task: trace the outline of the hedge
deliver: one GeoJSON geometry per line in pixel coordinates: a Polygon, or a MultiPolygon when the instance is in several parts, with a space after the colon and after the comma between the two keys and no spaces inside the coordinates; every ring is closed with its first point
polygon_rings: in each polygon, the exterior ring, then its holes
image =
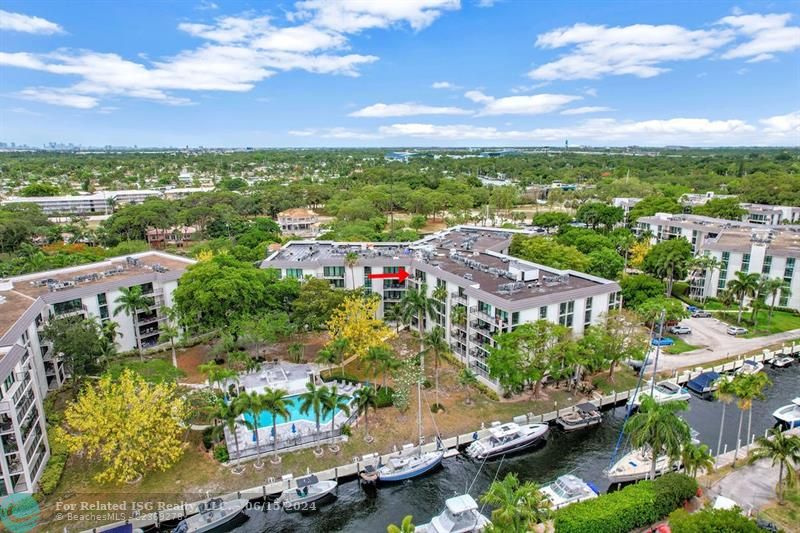
{"type": "Polygon", "coordinates": [[[377,394],[376,407],[381,408],[389,407],[393,405],[393,401],[394,391],[392,388],[387,386],[388,387],[382,387],[377,390],[377,394]]]}
{"type": "Polygon", "coordinates": [[[755,521],[742,515],[740,508],[728,509],[717,509],[707,508],[691,514],[680,508],[669,515],[669,523],[672,533],[704,533],[708,532],[721,533],[758,533],[762,531],[755,521]]]}
{"type": "Polygon", "coordinates": [[[51,428],[48,436],[49,440],[51,455],[39,480],[39,491],[44,495],[51,495],[57,488],[64,471],[69,455],[66,445],[59,436],[59,432],[51,428]]]}
{"type": "Polygon", "coordinates": [[[602,495],[594,499],[570,505],[555,512],[555,529],[560,533],[625,533],[651,524],[663,518],[694,496],[698,486],[696,480],[683,474],[669,473],[653,481],[642,481],[618,491],[602,495]]]}

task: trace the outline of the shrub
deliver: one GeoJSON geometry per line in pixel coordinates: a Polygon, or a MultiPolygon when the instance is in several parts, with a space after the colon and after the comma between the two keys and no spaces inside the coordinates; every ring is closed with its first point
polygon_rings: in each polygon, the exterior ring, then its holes
{"type": "Polygon", "coordinates": [[[654,481],[642,481],[618,491],[560,509],[555,514],[555,528],[560,533],[623,533],[649,525],[664,517],[694,495],[697,489],[697,482],[684,474],[670,473],[654,481]]]}
{"type": "Polygon", "coordinates": [[[347,424],[343,424],[340,430],[342,435],[349,437],[353,436],[352,435],[352,430],[351,426],[347,424]]]}
{"type": "Polygon", "coordinates": [[[229,453],[226,444],[219,444],[214,447],[213,451],[213,455],[215,459],[221,463],[226,463],[229,459],[229,453]]]}
{"type": "Polygon", "coordinates": [[[422,384],[423,388],[427,389],[431,389],[433,386],[432,382],[428,379],[426,378],[423,382],[422,384]]]}
{"type": "Polygon", "coordinates": [[[377,394],[376,407],[381,408],[389,407],[393,405],[394,390],[392,388],[387,386],[388,387],[382,387],[377,390],[377,394]]]}
{"type": "Polygon", "coordinates": [[[39,481],[39,490],[44,495],[51,495],[57,488],[64,471],[69,455],[65,442],[60,437],[60,428],[55,428],[48,435],[51,451],[51,455],[39,481]]]}
{"type": "Polygon", "coordinates": [[[740,509],[714,509],[708,508],[691,514],[682,509],[675,510],[669,517],[669,525],[673,533],[703,533],[707,532],[722,533],[757,533],[761,531],[756,522],[742,515],[740,509]]]}
{"type": "Polygon", "coordinates": [[[214,427],[209,427],[204,429],[202,433],[202,438],[203,444],[206,450],[211,450],[214,445],[215,441],[213,433],[214,433],[214,427]]]}
{"type": "Polygon", "coordinates": [[[341,372],[334,371],[332,375],[327,375],[322,377],[324,383],[329,383],[339,381],[344,381],[353,384],[358,384],[362,381],[359,378],[353,375],[345,373],[343,376],[341,372]]]}

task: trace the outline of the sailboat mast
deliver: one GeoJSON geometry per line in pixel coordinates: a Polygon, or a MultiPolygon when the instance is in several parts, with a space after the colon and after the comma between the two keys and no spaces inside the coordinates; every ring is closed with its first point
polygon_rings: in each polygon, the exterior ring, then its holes
{"type": "Polygon", "coordinates": [[[654,361],[654,365],[650,391],[650,397],[654,399],[654,389],[658,365],[658,361],[660,353],[661,345],[661,340],[663,337],[663,330],[665,318],[665,309],[662,309],[660,316],[659,331],[659,336],[658,334],[659,341],[656,346],[656,349],[654,361]]]}
{"type": "MultiPolygon", "coordinates": [[[[424,355],[420,354],[421,373],[418,379],[418,425],[419,441],[419,445],[422,446],[423,443],[422,438],[423,429],[422,428],[422,414],[421,391],[421,385],[422,377],[424,374],[424,355]]],[[[420,451],[421,454],[421,447],[420,451]]]]}

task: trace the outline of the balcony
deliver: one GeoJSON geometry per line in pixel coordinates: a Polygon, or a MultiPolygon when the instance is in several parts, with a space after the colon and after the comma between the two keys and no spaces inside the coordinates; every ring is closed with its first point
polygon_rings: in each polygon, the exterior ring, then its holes
{"type": "Polygon", "coordinates": [[[451,294],[451,300],[453,304],[461,304],[466,306],[468,304],[468,300],[466,295],[459,294],[458,292],[454,292],[452,293],[451,294]]]}
{"type": "Polygon", "coordinates": [[[87,305],[82,305],[78,307],[74,307],[66,309],[59,311],[54,311],[55,316],[59,318],[66,318],[72,316],[81,315],[85,315],[88,311],[87,305]]]}

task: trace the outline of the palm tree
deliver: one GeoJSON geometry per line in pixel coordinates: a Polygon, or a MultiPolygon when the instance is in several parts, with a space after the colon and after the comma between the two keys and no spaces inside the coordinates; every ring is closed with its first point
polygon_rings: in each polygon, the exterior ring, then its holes
{"type": "Polygon", "coordinates": [[[386,344],[370,347],[364,359],[370,366],[373,376],[377,378],[379,374],[382,376],[381,388],[385,387],[387,374],[392,370],[398,367],[400,363],[394,355],[390,348],[386,344]]]}
{"type": "Polygon", "coordinates": [[[212,388],[217,384],[227,395],[227,388],[226,388],[228,380],[237,380],[237,373],[231,369],[218,365],[216,362],[212,361],[198,366],[199,371],[207,376],[208,381],[212,388]]]}
{"type": "Polygon", "coordinates": [[[307,391],[299,395],[300,407],[300,412],[306,414],[310,411],[314,412],[315,418],[317,447],[316,451],[321,453],[321,449],[318,444],[318,439],[320,431],[320,418],[324,408],[323,406],[330,391],[326,386],[317,387],[312,381],[306,384],[307,391]]]}
{"type": "Polygon", "coordinates": [[[784,470],[786,470],[786,486],[793,487],[797,478],[796,470],[800,465],[800,436],[794,435],[790,436],[778,428],[770,428],[768,437],[759,437],[756,441],[756,447],[751,451],[749,462],[754,462],[760,459],[772,459],[772,466],[779,465],[779,477],[776,491],[780,505],[784,503],[784,470]]]}
{"type": "Polygon", "coordinates": [[[520,483],[515,473],[508,473],[502,481],[493,481],[485,494],[481,497],[481,501],[494,507],[491,518],[494,526],[501,532],[526,533],[533,529],[533,525],[547,520],[551,517],[550,503],[540,491],[538,485],[532,482],[520,483]]]}
{"type": "Polygon", "coordinates": [[[426,348],[433,353],[435,370],[434,372],[435,378],[435,403],[438,409],[439,403],[439,363],[440,355],[448,350],[448,345],[445,339],[443,328],[437,325],[424,337],[424,343],[426,348]]]}
{"type": "Polygon", "coordinates": [[[657,458],[666,455],[673,461],[679,458],[683,446],[690,442],[691,436],[688,424],[678,416],[679,412],[687,410],[689,405],[684,401],[670,401],[660,404],[656,403],[650,396],[643,396],[639,411],[627,420],[624,426],[624,431],[629,434],[632,445],[637,448],[649,447],[651,454],[651,465],[650,478],[655,479],[657,458]]]}
{"type": "Polygon", "coordinates": [[[166,306],[162,306],[160,314],[167,319],[160,325],[160,342],[169,342],[171,349],[173,366],[178,369],[175,341],[179,338],[181,333],[177,323],[177,315],[175,309],[166,306]]]}
{"type": "Polygon", "coordinates": [[[399,329],[403,318],[402,308],[398,305],[392,305],[385,309],[383,316],[384,320],[388,322],[394,322],[395,328],[396,333],[399,333],[399,329]]]}
{"type": "Polygon", "coordinates": [[[292,359],[295,363],[299,363],[302,358],[304,354],[304,345],[299,342],[294,342],[289,345],[288,351],[292,359]]]}
{"type": "Polygon", "coordinates": [[[726,288],[739,299],[739,306],[737,318],[738,325],[741,321],[745,298],[755,295],[759,283],[760,275],[756,273],[746,273],[740,271],[736,273],[736,278],[729,281],[726,288]]]}
{"type": "MultiPolygon", "coordinates": [[[[345,357],[349,349],[349,341],[345,338],[338,338],[329,343],[318,352],[318,362],[324,362],[330,364],[339,364],[340,368],[341,376],[344,377],[344,365],[345,357]]],[[[333,373],[329,370],[329,376],[333,373]]]]}
{"type": "MultiPolygon", "coordinates": [[[[411,288],[407,290],[400,303],[404,316],[409,323],[411,318],[416,316],[420,343],[420,355],[424,350],[424,325],[426,316],[431,316],[434,314],[436,307],[435,301],[427,296],[427,285],[423,282],[418,289],[411,288]]],[[[424,374],[424,365],[422,369],[424,374]]]]}
{"type": "Polygon", "coordinates": [[[119,304],[115,309],[113,313],[115,317],[121,312],[133,318],[134,325],[135,337],[139,352],[140,360],[143,361],[143,348],[139,339],[136,315],[140,310],[147,310],[153,303],[153,299],[142,294],[142,288],[139,286],[123,287],[120,290],[120,296],[115,299],[114,303],[119,304]]]}
{"type": "Polygon", "coordinates": [[[733,401],[735,394],[735,392],[732,381],[726,380],[721,380],[718,389],[715,394],[716,398],[722,403],[723,408],[722,413],[716,454],[719,455],[722,453],[722,441],[726,411],[727,405],[733,401]]]}
{"type": "Polygon", "coordinates": [[[697,445],[690,442],[683,446],[681,453],[681,461],[686,474],[692,477],[697,477],[698,472],[702,470],[706,473],[712,472],[714,465],[714,459],[708,446],[704,444],[697,445]]]}
{"type": "Polygon", "coordinates": [[[233,402],[237,404],[238,409],[242,412],[250,415],[250,420],[244,417],[243,423],[248,429],[252,431],[256,442],[257,458],[254,466],[258,469],[263,468],[263,463],[261,459],[261,454],[259,432],[258,433],[260,415],[263,409],[263,397],[256,391],[245,392],[238,396],[233,402]]]}
{"type": "Polygon", "coordinates": [[[416,529],[415,525],[412,523],[413,517],[412,515],[406,515],[403,519],[400,526],[394,524],[390,524],[387,528],[387,533],[414,533],[416,529]]]}
{"type": "Polygon", "coordinates": [[[328,389],[328,393],[323,400],[322,404],[323,410],[323,416],[331,415],[331,421],[330,431],[331,441],[331,446],[332,452],[334,447],[334,437],[333,433],[334,429],[335,417],[337,410],[342,410],[348,417],[350,413],[349,401],[346,396],[340,395],[336,386],[334,385],[328,389]]]}
{"type": "Polygon", "coordinates": [[[236,431],[237,427],[242,421],[238,419],[242,412],[238,403],[234,401],[234,402],[221,402],[217,415],[223,422],[224,425],[234,437],[236,455],[237,459],[237,465],[231,470],[236,474],[240,473],[244,470],[241,466],[241,461],[239,451],[239,444],[238,435],[236,431]]]}
{"type": "Polygon", "coordinates": [[[455,324],[462,325],[466,322],[466,308],[462,305],[455,305],[451,310],[451,323],[455,324]]]}
{"type": "Polygon", "coordinates": [[[278,437],[276,428],[277,424],[277,417],[280,416],[286,421],[291,420],[291,414],[288,408],[293,405],[293,401],[286,398],[288,392],[282,389],[266,389],[262,396],[262,409],[270,413],[272,417],[272,428],[274,457],[272,461],[275,464],[279,463],[281,459],[277,452],[277,445],[278,437]]]}
{"type": "Polygon", "coordinates": [[[117,338],[122,335],[119,331],[119,323],[113,320],[106,320],[102,322],[101,330],[103,334],[112,344],[116,344],[117,338]]]}
{"type": "Polygon", "coordinates": [[[364,386],[355,391],[353,396],[354,400],[354,404],[359,412],[363,412],[365,424],[365,439],[367,442],[371,442],[372,438],[369,434],[368,417],[368,413],[370,406],[373,410],[377,410],[377,393],[373,387],[369,386],[364,386]]]}
{"type": "Polygon", "coordinates": [[[771,302],[768,314],[768,323],[771,323],[771,320],[776,301],[779,294],[787,298],[791,296],[791,291],[788,284],[782,278],[773,278],[768,280],[765,287],[765,295],[769,294],[771,298],[771,302]]]}
{"type": "MultiPolygon", "coordinates": [[[[713,277],[714,271],[720,270],[722,266],[722,262],[714,256],[708,255],[702,255],[694,257],[690,262],[692,268],[692,277],[695,277],[698,273],[703,275],[704,285],[709,282],[713,277]],[[705,274],[706,272],[710,273],[706,278],[705,274]]],[[[703,295],[704,300],[706,297],[705,288],[704,286],[703,295]]]]}
{"type": "Polygon", "coordinates": [[[465,367],[461,371],[459,375],[459,384],[464,387],[467,392],[467,398],[465,403],[468,405],[472,405],[471,391],[472,387],[478,383],[477,376],[470,369],[465,367]]]}
{"type": "Polygon", "coordinates": [[[344,263],[346,267],[350,269],[352,285],[352,288],[355,289],[356,287],[354,276],[354,268],[357,264],[359,259],[359,253],[350,251],[346,253],[344,257],[344,263]]]}
{"type": "Polygon", "coordinates": [[[432,297],[436,302],[436,306],[443,319],[442,326],[446,325],[446,314],[447,304],[446,306],[448,292],[446,285],[437,285],[432,292],[432,297]]]}
{"type": "Polygon", "coordinates": [[[735,393],[737,397],[737,405],[740,410],[739,428],[737,434],[737,444],[733,462],[734,468],[738,454],[741,438],[741,431],[744,411],[748,411],[748,428],[745,441],[749,441],[751,433],[752,409],[752,404],[754,400],[764,400],[764,388],[771,383],[768,376],[762,372],[758,372],[750,375],[742,374],[735,376],[732,382],[735,393]]]}

